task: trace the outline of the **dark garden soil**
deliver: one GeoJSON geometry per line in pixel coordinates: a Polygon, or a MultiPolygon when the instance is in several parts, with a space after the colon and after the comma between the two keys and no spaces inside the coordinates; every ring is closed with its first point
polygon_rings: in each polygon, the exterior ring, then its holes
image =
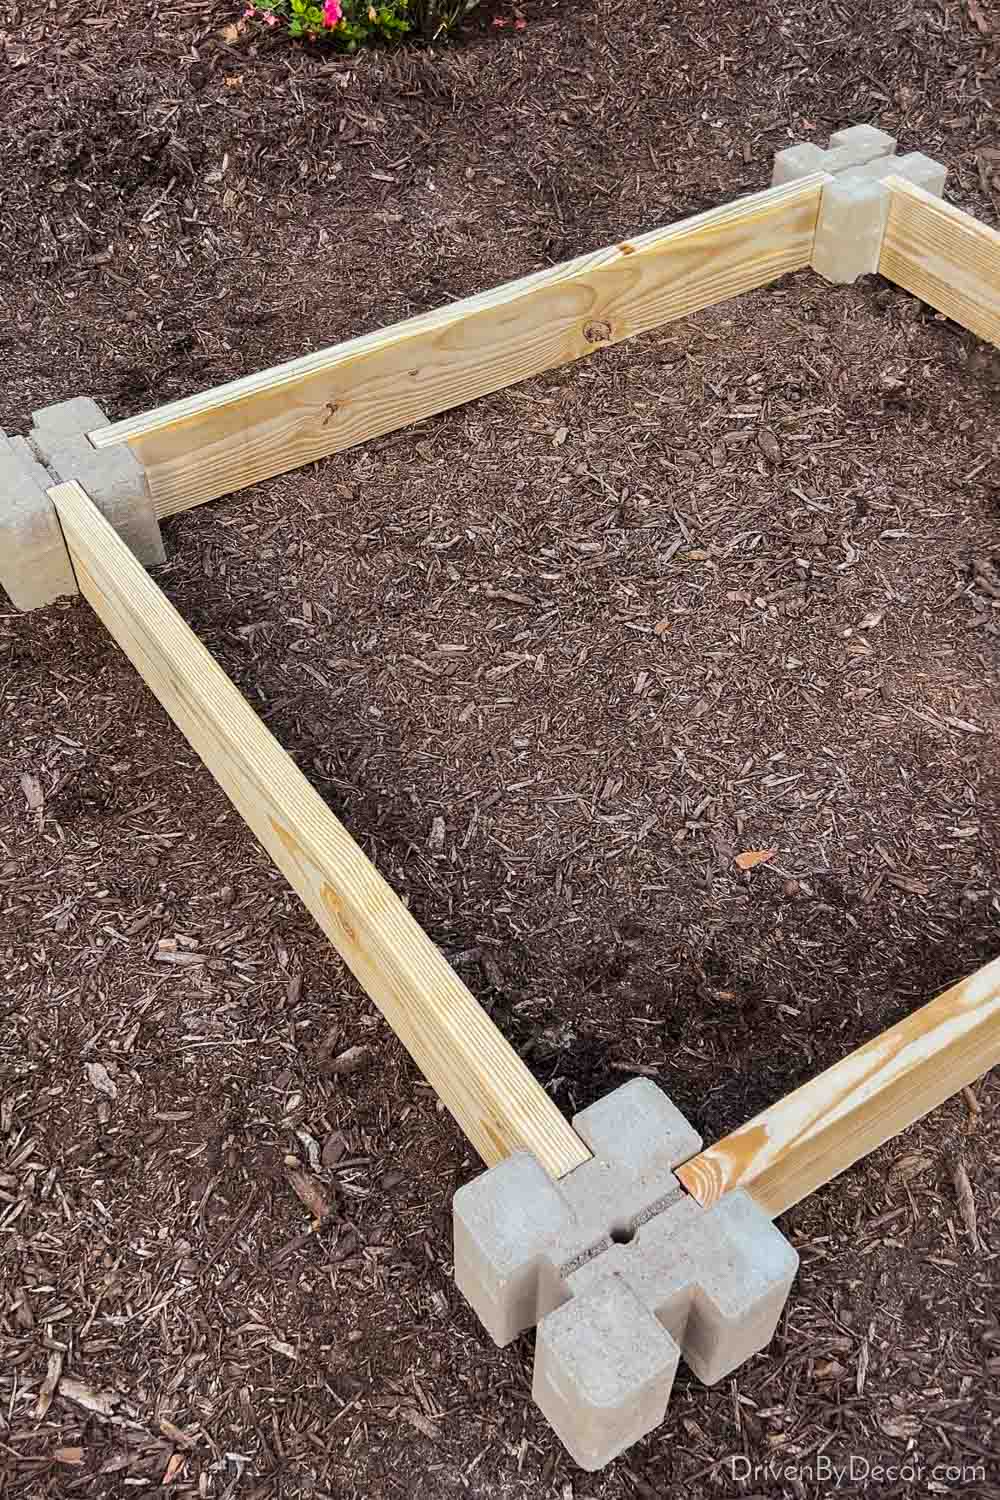
{"type": "MultiPolygon", "coordinates": [[[[567,1114],[637,1073],[655,1077],[711,1140],[1000,951],[1000,356],[878,278],[835,289],[806,273],[633,343],[168,522],[162,586],[413,910],[567,1114]],[[748,874],[733,859],[752,848],[777,852],[748,874]]],[[[773,1348],[712,1391],[681,1374],[666,1425],[599,1476],[576,1471],[530,1402],[530,1340],[498,1353],[453,1290],[449,1200],[477,1163],[387,1029],[85,604],[70,600],[36,615],[0,614],[0,1493],[7,1496],[548,1498],[1000,1494],[1000,1081],[987,1080],[784,1217],[804,1265],[773,1348]],[[332,1208],[318,1233],[288,1179],[293,1154],[332,1208]],[[366,1066],[337,1075],[330,1060],[361,1044],[366,1066]],[[853,1478],[814,1477],[856,1455],[853,1478]],[[979,1235],[955,1185],[966,1171],[979,1235]],[[909,1467],[865,1483],[865,1464],[909,1467]]],[[[118,417],[241,375],[764,186],[776,148],[869,119],[949,165],[951,197],[991,224],[1000,217],[1000,11],[995,3],[527,5],[525,31],[483,25],[454,49],[347,61],[219,36],[233,15],[210,4],[0,4],[0,423],[24,432],[31,408],[87,392],[118,417]]]]}

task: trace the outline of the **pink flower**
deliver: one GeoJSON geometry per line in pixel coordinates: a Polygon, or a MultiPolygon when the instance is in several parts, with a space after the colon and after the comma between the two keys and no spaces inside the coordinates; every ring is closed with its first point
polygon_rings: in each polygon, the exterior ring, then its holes
{"type": "Polygon", "coordinates": [[[517,18],[514,23],[515,29],[519,31],[522,31],[527,28],[527,21],[522,18],[517,18]]]}
{"type": "Polygon", "coordinates": [[[496,28],[503,28],[508,26],[508,19],[500,16],[493,16],[492,25],[496,28]]]}
{"type": "Polygon", "coordinates": [[[252,18],[255,14],[255,8],[251,5],[247,5],[242,14],[242,19],[247,19],[252,18]]]}
{"type": "Polygon", "coordinates": [[[332,29],[336,27],[342,18],[343,12],[340,0],[325,0],[323,8],[323,22],[326,27],[332,29]]]}
{"type": "Polygon", "coordinates": [[[271,12],[265,16],[265,23],[272,28],[280,24],[280,18],[275,13],[271,12]]]}

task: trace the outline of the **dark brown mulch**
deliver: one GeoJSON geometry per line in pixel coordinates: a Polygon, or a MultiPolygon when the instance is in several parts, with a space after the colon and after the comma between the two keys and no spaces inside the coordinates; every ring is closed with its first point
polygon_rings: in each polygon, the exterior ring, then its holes
{"type": "MultiPolygon", "coordinates": [[[[711,1139],[996,953],[1000,577],[997,355],[884,282],[834,289],[805,274],[644,339],[170,522],[161,584],[412,908],[567,1113],[639,1071],[658,1079],[711,1139]],[[755,847],[778,852],[747,875],[733,857],[755,847]]],[[[0,1492],[12,1495],[394,1496],[573,1497],[1000,1493],[1000,1324],[997,1313],[998,1087],[992,1078],[784,1217],[804,1267],[773,1349],[713,1391],[680,1377],[666,1426],[598,1477],[576,1472],[530,1403],[530,1341],[496,1352],[456,1294],[450,1276],[449,1198],[477,1165],[393,1038],[85,606],[73,603],[0,620],[3,808],[0,825],[0,1492]],[[964,1164],[978,1218],[975,1235],[955,1183],[964,1164]],[[358,1046],[359,1069],[337,1074],[330,1062],[358,1046]]],[[[999,218],[996,7],[746,5],[527,6],[525,32],[480,27],[454,50],[344,61],[220,40],[229,15],[211,6],[0,10],[7,88],[0,129],[2,425],[23,432],[31,408],[86,391],[123,416],[764,186],[775,148],[867,119],[950,165],[950,196],[992,224],[999,218]]]]}

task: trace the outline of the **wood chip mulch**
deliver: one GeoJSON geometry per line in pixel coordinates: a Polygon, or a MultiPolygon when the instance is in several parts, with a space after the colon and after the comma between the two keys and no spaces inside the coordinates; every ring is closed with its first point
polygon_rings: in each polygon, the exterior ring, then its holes
{"type": "MultiPolygon", "coordinates": [[[[1000,356],[878,278],[836,289],[805,273],[637,341],[167,523],[162,586],[428,930],[567,1114],[637,1073],[657,1080],[712,1140],[999,951],[1000,356]]],[[[530,1402],[530,1339],[497,1352],[453,1289],[449,1201],[478,1166],[405,1054],[85,605],[71,600],[29,617],[0,607],[0,1492],[3,1496],[386,1497],[659,1500],[668,1496],[1000,1495],[1000,1085],[990,1076],[783,1218],[804,1265],[773,1348],[711,1391],[680,1375],[666,1425],[599,1476],[575,1471],[530,1402]]],[[[950,196],[990,224],[1000,216],[995,83],[1000,55],[990,5],[525,5],[526,30],[478,25],[458,48],[345,61],[219,38],[232,13],[210,4],[65,8],[0,2],[0,56],[11,80],[0,121],[0,424],[24,432],[31,409],[85,392],[118,417],[215,384],[762,187],[775,149],[868,119],[950,166],[950,196]]]]}

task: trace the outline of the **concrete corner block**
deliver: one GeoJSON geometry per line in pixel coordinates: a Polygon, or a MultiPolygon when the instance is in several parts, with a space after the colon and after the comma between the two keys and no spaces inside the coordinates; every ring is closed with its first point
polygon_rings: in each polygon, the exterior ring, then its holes
{"type": "Polygon", "coordinates": [[[495,1342],[502,1347],[538,1320],[538,1289],[541,1253],[567,1225],[572,1215],[553,1181],[530,1152],[518,1152],[456,1191],[453,1202],[455,1282],[495,1342]]]}
{"type": "Polygon", "coordinates": [[[934,160],[920,152],[912,152],[896,158],[891,167],[891,171],[937,197],[943,196],[948,170],[945,165],[934,160]]]}
{"type": "Polygon", "coordinates": [[[609,1274],[599,1279],[585,1294],[564,1304],[539,1325],[532,1384],[532,1397],[576,1463],[586,1471],[598,1470],[663,1422],[680,1357],[680,1347],[622,1278],[609,1274]]]}
{"type": "Polygon", "coordinates": [[[775,155],[772,174],[772,186],[779,186],[824,169],[825,152],[819,147],[811,143],[801,143],[780,150],[775,155]]]}
{"type": "Polygon", "coordinates": [[[594,1152],[594,1156],[556,1184],[529,1153],[517,1153],[457,1191],[453,1204],[456,1282],[495,1341],[502,1346],[541,1319],[564,1299],[563,1275],[569,1268],[605,1249],[682,1192],[671,1168],[698,1152],[703,1142],[665,1094],[648,1080],[638,1078],[573,1117],[575,1129],[594,1152]]]}
{"type": "Polygon", "coordinates": [[[896,146],[896,139],[874,126],[863,124],[845,128],[831,135],[828,148],[824,149],[813,143],[798,143],[775,153],[771,185],[776,186],[820,171],[834,175],[876,159],[891,156],[896,146]]]}
{"type": "Polygon", "coordinates": [[[92,398],[79,397],[33,412],[30,441],[54,477],[55,482],[78,481],[117,532],[145,566],[153,566],[165,560],[164,546],[143,467],[125,444],[98,450],[90,443],[88,433],[108,424],[108,420],[92,398]]]}
{"type": "Polygon", "coordinates": [[[528,1153],[516,1154],[457,1192],[454,1203],[456,1280],[498,1344],[536,1323],[538,1331],[533,1393],[539,1407],[581,1467],[598,1469],[662,1421],[680,1356],[709,1384],[724,1377],[770,1341],[797,1271],[798,1255],[746,1192],[734,1192],[706,1210],[683,1192],[672,1169],[700,1149],[701,1139],[663,1092],[645,1079],[630,1082],[574,1117],[574,1125],[595,1155],[555,1183],[528,1153]]]}
{"type": "Polygon", "coordinates": [[[27,611],[46,606],[61,596],[78,593],[77,584],[56,511],[46,492],[53,480],[36,460],[30,447],[23,438],[9,438],[0,430],[0,580],[16,608],[27,611]]]}
{"type": "Polygon", "coordinates": [[[683,1163],[702,1149],[702,1139],[663,1091],[646,1078],[635,1078],[574,1116],[572,1126],[601,1161],[631,1172],[667,1171],[683,1163]]]}
{"type": "Polygon", "coordinates": [[[855,166],[841,173],[824,186],[813,247],[812,267],[828,281],[844,284],[854,283],[860,276],[877,272],[891,197],[883,182],[890,175],[897,175],[939,196],[943,193],[947,168],[918,151],[898,156],[884,156],[855,166]]]}
{"type": "Polygon", "coordinates": [[[740,1190],[727,1195],[709,1210],[695,1209],[691,1200],[685,1200],[690,1212],[684,1237],[685,1253],[691,1260],[690,1274],[701,1295],[692,1297],[687,1322],[680,1340],[686,1363],[698,1379],[709,1386],[724,1378],[770,1344],[799,1267],[799,1255],[747,1192],[740,1190]]]}
{"type": "Polygon", "coordinates": [[[829,152],[846,152],[842,166],[833,170],[839,170],[874,159],[894,154],[897,143],[896,138],[869,124],[860,124],[841,129],[831,134],[829,141],[829,152]]]}
{"type": "Polygon", "coordinates": [[[813,247],[811,267],[831,283],[852,284],[861,276],[877,270],[884,228],[883,193],[877,182],[849,174],[824,186],[813,247]]]}
{"type": "Polygon", "coordinates": [[[88,433],[111,423],[93,398],[80,396],[69,399],[32,412],[32,427],[55,436],[71,436],[80,433],[88,433]]]}
{"type": "Polygon", "coordinates": [[[918,152],[896,157],[896,139],[878,128],[864,123],[834,132],[825,151],[813,143],[797,143],[776,153],[772,181],[774,185],[793,181],[814,172],[825,172],[830,180],[824,185],[815,236],[811,267],[833,283],[848,283],[877,270],[888,209],[889,194],[881,183],[892,172],[939,196],[943,191],[947,169],[918,152]]]}

